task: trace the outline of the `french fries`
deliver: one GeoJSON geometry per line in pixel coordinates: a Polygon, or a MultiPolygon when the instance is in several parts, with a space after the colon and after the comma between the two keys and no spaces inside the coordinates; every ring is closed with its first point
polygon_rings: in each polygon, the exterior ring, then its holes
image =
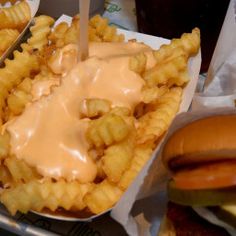
{"type": "Polygon", "coordinates": [[[27,25],[31,18],[31,11],[29,6],[27,2],[25,1],[6,0],[2,0],[0,3],[3,6],[0,6],[0,57],[15,43],[21,32],[25,27],[27,25]],[[5,4],[7,3],[10,2],[11,6],[6,7],[5,4]]]}
{"type": "Polygon", "coordinates": [[[32,180],[26,183],[14,186],[12,188],[8,189],[1,194],[0,198],[1,202],[5,205],[11,214],[14,215],[17,211],[21,211],[23,213],[27,213],[29,209],[40,211],[45,208],[49,209],[52,211],[54,211],[60,207],[68,210],[72,209],[79,210],[83,210],[86,206],[86,205],[83,199],[85,195],[93,189],[93,184],[81,184],[77,182],[73,181],[69,183],[62,180],[55,182],[51,180],[37,181],[39,180],[32,180]]]}
{"type": "Polygon", "coordinates": [[[20,31],[24,28],[31,18],[31,14],[29,6],[26,1],[24,1],[17,3],[10,7],[6,8],[2,8],[0,12],[0,29],[8,28],[17,29],[20,31]]]}
{"type": "MultiPolygon", "coordinates": [[[[18,211],[25,213],[31,210],[40,211],[47,209],[54,211],[61,209],[72,212],[85,211],[91,214],[99,214],[114,206],[149,159],[158,142],[167,130],[179,109],[184,87],[190,79],[188,74],[187,67],[189,58],[199,52],[200,34],[197,28],[190,33],[183,34],[181,38],[172,40],[169,45],[164,45],[158,50],[152,50],[156,63],[152,68],[147,68],[147,56],[143,53],[131,55],[127,61],[129,68],[133,74],[140,76],[143,80],[142,95],[141,101],[133,110],[125,106],[114,106],[110,100],[90,97],[83,99],[82,103],[78,104],[79,119],[87,120],[86,139],[88,146],[88,154],[97,165],[97,174],[95,180],[84,184],[78,180],[54,179],[40,174],[35,166],[31,166],[23,160],[19,159],[10,152],[10,137],[7,132],[0,136],[0,182],[4,188],[0,196],[0,200],[13,216],[18,211]]],[[[26,106],[34,102],[31,94],[33,85],[38,82],[53,80],[60,77],[62,73],[55,72],[50,65],[63,47],[73,43],[77,44],[79,32],[79,16],[74,17],[71,25],[63,22],[52,29],[54,19],[47,16],[37,16],[34,21],[34,25],[30,28],[31,36],[27,41],[21,45],[22,51],[15,51],[13,60],[6,59],[4,67],[0,69],[0,103],[2,124],[9,123],[13,117],[20,116],[24,111],[26,106]]],[[[89,20],[89,40],[95,42],[120,42],[124,41],[124,36],[117,33],[116,28],[109,26],[107,20],[97,15],[89,20]]],[[[12,9],[4,10],[4,14],[0,12],[0,28],[11,22],[13,28],[19,29],[28,18],[27,8],[23,0],[12,9]],[[18,19],[12,20],[9,12],[14,11],[20,11],[21,24],[18,19]]]]}
{"type": "Polygon", "coordinates": [[[86,194],[84,200],[90,211],[96,214],[98,214],[110,208],[118,201],[122,194],[123,193],[121,189],[119,188],[114,184],[105,179],[100,183],[95,186],[91,191],[86,194]]]}
{"type": "Polygon", "coordinates": [[[96,120],[92,121],[90,127],[88,128],[87,135],[89,142],[97,147],[104,146],[104,145],[108,146],[123,140],[128,134],[129,132],[129,128],[125,121],[120,116],[110,113],[96,120]]]}
{"type": "MultiPolygon", "coordinates": [[[[94,42],[122,42],[124,41],[124,37],[122,34],[118,34],[116,28],[108,25],[108,20],[98,15],[96,15],[90,19],[89,24],[89,30],[88,28],[89,33],[88,38],[89,36],[89,41],[94,42]]],[[[56,26],[49,36],[50,41],[54,44],[59,48],[71,43],[77,43],[79,35],[79,16],[75,16],[72,21],[72,22],[71,26],[68,26],[68,24],[64,22],[61,23],[56,26]]]]}
{"type": "Polygon", "coordinates": [[[47,38],[49,35],[51,31],[50,26],[52,26],[54,23],[54,19],[48,16],[42,15],[40,16],[35,18],[35,22],[33,26],[30,29],[32,36],[27,40],[28,46],[29,44],[30,48],[35,49],[42,50],[44,46],[46,46],[48,43],[49,42],[47,38]]]}
{"type": "Polygon", "coordinates": [[[19,31],[15,29],[3,29],[1,30],[0,31],[0,43],[1,41],[0,48],[0,58],[1,56],[12,44],[17,38],[19,35],[19,31]]]}

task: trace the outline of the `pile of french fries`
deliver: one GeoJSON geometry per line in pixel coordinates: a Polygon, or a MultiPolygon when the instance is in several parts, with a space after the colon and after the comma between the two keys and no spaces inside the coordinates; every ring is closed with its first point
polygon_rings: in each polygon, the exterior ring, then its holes
{"type": "MultiPolygon", "coordinates": [[[[0,139],[0,179],[2,186],[0,200],[13,216],[18,211],[25,213],[31,210],[40,212],[47,208],[53,212],[62,209],[72,212],[88,212],[92,214],[98,214],[112,207],[126,190],[150,157],[153,151],[178,111],[182,96],[183,89],[190,79],[188,75],[187,67],[189,58],[198,52],[200,43],[200,33],[198,29],[194,29],[191,33],[184,33],[180,39],[173,39],[170,44],[164,45],[158,50],[153,50],[156,62],[154,67],[147,69],[146,65],[147,59],[144,53],[130,56],[129,63],[130,69],[141,76],[145,82],[142,91],[142,102],[138,104],[134,111],[130,111],[128,107],[112,107],[110,101],[102,99],[86,99],[87,111],[84,117],[90,120],[86,135],[90,148],[90,154],[97,166],[98,172],[95,182],[81,183],[77,180],[69,181],[62,179],[55,180],[41,175],[37,172],[36,168],[10,154],[10,135],[6,132],[2,132],[0,139]]],[[[34,25],[30,28],[31,36],[27,41],[21,45],[21,51],[15,51],[13,60],[6,59],[4,68],[0,68],[0,114],[2,126],[16,116],[20,116],[28,103],[32,102],[31,89],[34,82],[40,80],[45,80],[62,75],[56,74],[50,69],[49,63],[57,51],[69,44],[77,43],[79,32],[79,16],[75,16],[71,24],[63,22],[53,28],[54,19],[48,16],[41,15],[34,19],[34,25]]],[[[124,36],[117,33],[116,28],[108,25],[108,21],[97,14],[89,20],[89,40],[97,42],[124,42],[124,36]]],[[[2,17],[0,12],[0,23],[2,17]]]]}
{"type": "MultiPolygon", "coordinates": [[[[25,27],[27,25],[31,18],[31,13],[30,8],[27,2],[23,1],[16,3],[16,1],[11,1],[12,6],[8,7],[0,7],[0,58],[4,53],[14,42],[18,37],[21,32],[25,27]]],[[[1,0],[0,2],[3,6],[9,1],[5,1],[1,0]]]]}

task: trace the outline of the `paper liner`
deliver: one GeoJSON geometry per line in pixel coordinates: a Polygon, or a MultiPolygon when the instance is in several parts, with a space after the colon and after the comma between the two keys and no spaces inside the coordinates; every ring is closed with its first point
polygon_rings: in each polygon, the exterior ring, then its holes
{"type": "MultiPolygon", "coordinates": [[[[26,0],[26,1],[29,5],[31,12],[31,19],[26,26],[22,31],[14,42],[4,53],[0,58],[0,66],[2,65],[4,61],[16,47],[19,42],[30,25],[32,21],[34,16],[35,16],[38,9],[39,8],[40,0],[26,0]]],[[[2,8],[11,6],[10,2],[3,5],[0,4],[0,9],[2,8]]]]}
{"type": "MultiPolygon", "coordinates": [[[[226,92],[225,85],[227,89],[227,81],[229,85],[229,79],[222,77],[222,72],[225,73],[228,71],[224,67],[232,61],[235,68],[235,59],[229,57],[233,57],[233,49],[235,55],[236,39],[236,0],[230,0],[229,6],[217,43],[211,62],[209,68],[207,75],[204,92],[210,96],[216,96],[226,92]],[[217,75],[220,71],[221,75],[217,75]]],[[[233,76],[235,79],[235,73],[233,76]]]]}

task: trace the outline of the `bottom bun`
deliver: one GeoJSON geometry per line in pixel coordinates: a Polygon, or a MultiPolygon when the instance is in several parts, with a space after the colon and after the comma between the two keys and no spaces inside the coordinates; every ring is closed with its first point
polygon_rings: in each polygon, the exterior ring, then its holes
{"type": "Polygon", "coordinates": [[[183,206],[170,202],[169,201],[167,208],[167,212],[165,217],[164,217],[159,230],[158,236],[184,236],[188,235],[207,236],[230,236],[230,234],[223,228],[216,225],[210,223],[198,215],[191,207],[183,206]]]}

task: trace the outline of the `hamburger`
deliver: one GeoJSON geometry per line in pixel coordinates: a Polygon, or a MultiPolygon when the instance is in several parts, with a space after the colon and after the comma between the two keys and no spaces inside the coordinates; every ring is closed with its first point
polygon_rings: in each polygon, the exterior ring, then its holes
{"type": "Polygon", "coordinates": [[[170,174],[170,178],[168,182],[167,191],[169,203],[168,203],[166,216],[161,228],[162,233],[166,227],[174,233],[169,235],[226,235],[235,234],[236,222],[236,114],[228,115],[215,115],[199,119],[187,124],[180,128],[170,135],[164,145],[162,153],[162,158],[163,162],[170,174]],[[218,220],[212,220],[213,217],[209,217],[209,214],[201,214],[205,219],[212,221],[210,223],[196,213],[196,209],[204,209],[218,220]],[[212,223],[225,226],[226,230],[215,225],[211,224],[212,223]]]}

